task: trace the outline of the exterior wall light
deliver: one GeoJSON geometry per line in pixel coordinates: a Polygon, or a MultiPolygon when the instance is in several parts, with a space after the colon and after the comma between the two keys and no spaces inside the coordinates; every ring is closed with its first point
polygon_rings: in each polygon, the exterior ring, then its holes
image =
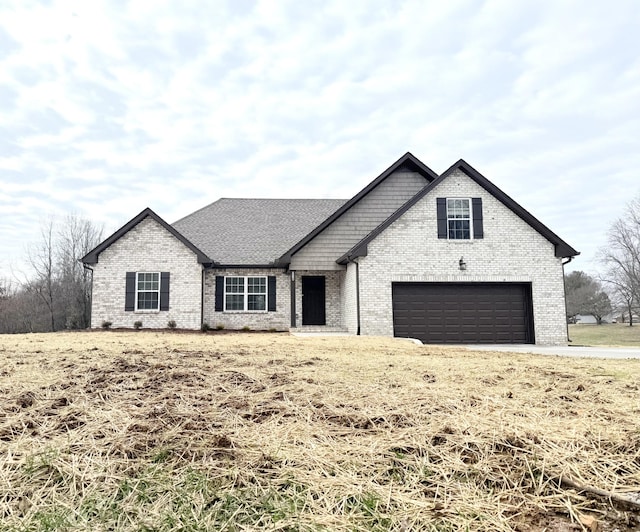
{"type": "Polygon", "coordinates": [[[461,271],[465,271],[467,269],[467,265],[462,256],[459,261],[459,268],[461,271]]]}

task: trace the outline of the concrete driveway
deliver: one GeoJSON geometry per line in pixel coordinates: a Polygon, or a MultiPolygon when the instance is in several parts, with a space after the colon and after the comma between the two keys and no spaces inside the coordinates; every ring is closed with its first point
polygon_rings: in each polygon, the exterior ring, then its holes
{"type": "Polygon", "coordinates": [[[482,345],[467,345],[461,346],[472,350],[497,351],[523,353],[530,353],[548,355],[563,356],[584,357],[618,359],[640,358],[640,348],[634,347],[599,347],[575,346],[571,345],[565,346],[545,346],[529,345],[525,344],[521,345],[507,345],[503,344],[497,345],[484,344],[482,345]]]}

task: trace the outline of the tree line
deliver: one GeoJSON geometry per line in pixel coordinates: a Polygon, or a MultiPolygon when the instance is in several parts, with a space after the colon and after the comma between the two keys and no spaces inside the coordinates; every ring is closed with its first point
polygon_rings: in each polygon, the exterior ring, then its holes
{"type": "Polygon", "coordinates": [[[600,325],[607,315],[614,315],[630,325],[634,326],[634,316],[640,315],[640,195],[627,204],[622,214],[611,226],[607,234],[607,243],[599,250],[598,259],[603,268],[602,274],[591,276],[581,271],[571,272],[565,278],[567,317],[570,322],[575,320],[577,315],[592,315],[600,325]]]}
{"type": "Polygon", "coordinates": [[[27,250],[26,262],[32,271],[28,275],[11,279],[0,279],[0,333],[45,332],[67,329],[83,329],[90,326],[91,292],[91,272],[85,269],[80,259],[99,244],[102,239],[102,230],[91,222],[76,215],[69,215],[62,219],[50,218],[42,224],[39,241],[31,245],[27,250]]]}

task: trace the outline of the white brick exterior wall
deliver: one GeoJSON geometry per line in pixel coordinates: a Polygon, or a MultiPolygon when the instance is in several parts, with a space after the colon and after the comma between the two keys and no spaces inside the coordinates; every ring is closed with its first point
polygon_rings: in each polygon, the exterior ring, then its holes
{"type": "Polygon", "coordinates": [[[169,320],[175,320],[178,328],[196,329],[200,327],[201,313],[201,284],[202,268],[193,252],[152,218],[147,217],[113,244],[100,253],[97,264],[93,265],[92,314],[91,327],[100,327],[103,321],[111,321],[114,327],[133,327],[134,322],[141,321],[144,328],[166,328],[169,320]],[[170,272],[169,311],[125,311],[125,288],[126,272],[170,272]]]}
{"type": "Polygon", "coordinates": [[[537,344],[559,344],[567,341],[565,313],[562,259],[554,257],[554,246],[520,218],[462,172],[456,171],[406,212],[369,244],[367,257],[360,257],[360,293],[362,334],[393,336],[391,282],[396,281],[453,282],[531,282],[532,288],[535,339],[537,344]],[[483,202],[484,238],[470,241],[453,241],[437,238],[436,197],[481,197],[483,202]],[[459,271],[458,263],[462,255],[467,265],[467,271],[459,271]]]}
{"type": "Polygon", "coordinates": [[[226,269],[206,270],[205,275],[204,321],[214,328],[221,325],[226,329],[241,329],[246,326],[253,330],[288,330],[290,326],[290,274],[284,272],[280,269],[247,269],[235,268],[233,269],[226,269]],[[228,312],[215,312],[215,280],[216,276],[276,276],[276,311],[228,312]]]}

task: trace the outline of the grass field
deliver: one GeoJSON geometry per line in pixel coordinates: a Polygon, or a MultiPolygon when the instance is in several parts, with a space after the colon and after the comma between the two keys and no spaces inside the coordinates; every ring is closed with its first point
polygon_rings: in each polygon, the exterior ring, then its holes
{"type": "Polygon", "coordinates": [[[577,324],[569,326],[569,334],[573,344],[579,345],[598,346],[636,346],[640,347],[640,323],[631,327],[627,324],[616,324],[590,325],[583,325],[577,324]]]}
{"type": "Polygon", "coordinates": [[[0,519],[2,531],[52,530],[183,531],[209,530],[448,531],[639,530],[637,499],[640,491],[640,361],[579,359],[458,350],[415,345],[403,340],[359,337],[297,338],[282,334],[193,334],[115,331],[0,336],[0,519]],[[612,498],[571,487],[571,483],[612,493],[612,498]]]}

